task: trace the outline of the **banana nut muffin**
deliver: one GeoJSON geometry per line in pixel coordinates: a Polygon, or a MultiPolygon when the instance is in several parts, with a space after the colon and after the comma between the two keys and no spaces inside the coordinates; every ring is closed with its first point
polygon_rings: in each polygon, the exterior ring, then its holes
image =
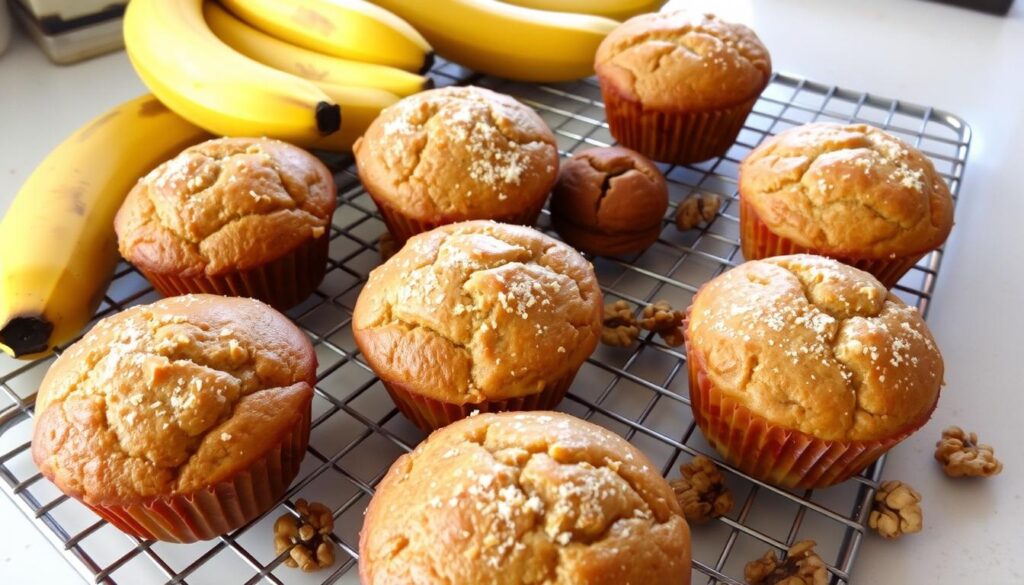
{"type": "Polygon", "coordinates": [[[557,176],[558,154],[554,136],[542,119],[531,109],[511,97],[482,88],[470,86],[436,89],[413,95],[384,110],[353,148],[360,179],[375,202],[393,236],[401,243],[415,234],[441,225],[466,220],[487,219],[530,226],[535,222],[557,176]]]}
{"type": "Polygon", "coordinates": [[[671,488],[643,453],[614,433],[571,416],[553,412],[479,414],[437,431],[410,453],[399,458],[382,481],[368,507],[360,537],[360,576],[365,585],[424,583],[515,585],[688,585],[690,581],[690,532],[671,488]]]}
{"type": "Polygon", "coordinates": [[[767,50],[753,31],[744,25],[724,21],[713,15],[683,10],[639,15],[626,21],[604,39],[595,56],[595,69],[600,83],[611,133],[620,143],[658,161],[677,163],[696,162],[724,154],[732,144],[759,96],[770,80],[771,60],[767,50]]]}
{"type": "Polygon", "coordinates": [[[841,481],[858,472],[925,423],[936,405],[943,379],[943,359],[922,317],[867,273],[821,256],[796,255],[747,262],[706,283],[697,293],[690,308],[687,335],[692,404],[697,422],[711,443],[731,462],[755,477],[786,486],[821,487],[841,481]]]}
{"type": "Polygon", "coordinates": [[[569,246],[529,228],[480,220],[444,226],[414,237],[396,255],[372,272],[355,305],[352,333],[367,363],[378,375],[404,414],[425,430],[436,428],[476,411],[551,408],[562,399],[577,370],[594,349],[600,337],[603,311],[602,296],[591,264],[569,246]]]}
{"type": "Polygon", "coordinates": [[[830,256],[874,274],[887,288],[892,286],[925,254],[943,244],[953,225],[953,200],[947,186],[926,156],[897,138],[877,128],[863,124],[813,123],[789,129],[765,141],[744,160],[740,167],[741,225],[742,250],[746,260],[803,252],[830,256]]]}
{"type": "Polygon", "coordinates": [[[579,250],[600,255],[615,255],[642,251],[656,241],[661,232],[665,213],[668,207],[668,189],[664,176],[652,162],[635,151],[620,147],[590,148],[577,153],[562,164],[551,202],[551,218],[554,227],[565,241],[579,250]]]}
{"type": "Polygon", "coordinates": [[[304,150],[281,141],[258,138],[219,138],[190,147],[140,180],[127,197],[114,222],[121,254],[141,271],[164,296],[202,292],[257,298],[284,310],[305,299],[321,281],[325,272],[330,222],[336,201],[336,188],[331,173],[319,160],[304,150]]]}
{"type": "Polygon", "coordinates": [[[142,537],[182,543],[213,538],[241,526],[276,503],[298,471],[308,440],[310,410],[317,358],[307,338],[284,316],[256,300],[189,294],[131,308],[103,320],[57,359],[45,376],[38,393],[32,455],[39,468],[61,491],[79,500],[126,533],[142,537]]]}

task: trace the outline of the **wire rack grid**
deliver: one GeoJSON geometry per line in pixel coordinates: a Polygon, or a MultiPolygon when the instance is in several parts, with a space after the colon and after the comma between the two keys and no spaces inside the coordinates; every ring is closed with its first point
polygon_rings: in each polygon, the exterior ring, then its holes
{"type": "MultiPolygon", "coordinates": [[[[326,157],[337,175],[339,204],[332,223],[329,271],[317,292],[288,315],[312,337],[319,361],[310,446],[299,475],[281,503],[247,526],[212,541],[183,545],[138,540],[120,533],[43,479],[31,460],[30,443],[35,390],[54,357],[26,363],[0,357],[0,487],[87,581],[98,583],[358,583],[358,534],[366,504],[394,459],[424,438],[422,434],[398,413],[375,376],[363,362],[349,332],[353,305],[369,271],[380,263],[379,236],[386,230],[346,156],[326,157]],[[299,497],[323,502],[332,508],[337,525],[331,537],[338,551],[336,565],[327,571],[309,574],[286,568],[272,547],[271,524],[282,513],[295,513],[294,502],[299,497]]],[[[957,196],[971,140],[970,128],[960,119],[942,111],[776,73],[726,156],[694,165],[659,165],[669,182],[671,203],[659,241],[646,251],[627,258],[592,258],[608,303],[622,298],[637,308],[662,297],[678,308],[686,307],[700,284],[740,262],[736,176],[739,161],[767,136],[809,121],[865,122],[884,128],[926,152],[957,196]],[[724,202],[715,220],[697,230],[679,232],[671,222],[677,203],[696,193],[718,193],[724,202]]],[[[829,567],[831,584],[847,583],[864,534],[866,517],[884,465],[884,457],[852,480],[825,490],[790,491],[767,485],[721,463],[738,505],[732,513],[707,525],[693,527],[693,583],[742,585],[743,564],[772,548],[782,553],[796,540],[813,538],[829,567]]],[[[561,409],[612,429],[642,449],[668,478],[678,477],[677,467],[699,453],[718,458],[696,429],[689,407],[685,353],[648,334],[631,348],[600,347],[582,368],[561,409]]],[[[472,83],[513,95],[537,110],[554,131],[563,157],[583,148],[612,144],[595,79],[549,86],[528,85],[478,75],[443,61],[432,72],[438,86],[472,83]]],[[[138,273],[124,263],[118,270],[96,318],[159,298],[138,273]]],[[[942,256],[940,249],[926,256],[896,287],[895,293],[927,314],[942,256]]],[[[546,211],[538,226],[550,232],[546,211]]]]}

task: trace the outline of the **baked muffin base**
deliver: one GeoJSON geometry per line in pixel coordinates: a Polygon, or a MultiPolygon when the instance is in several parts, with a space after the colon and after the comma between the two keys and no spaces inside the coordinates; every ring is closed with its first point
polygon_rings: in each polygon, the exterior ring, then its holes
{"type": "Polygon", "coordinates": [[[524,396],[502,400],[494,400],[475,403],[455,404],[433,399],[414,392],[401,382],[381,380],[392,399],[402,414],[423,431],[428,433],[476,413],[533,410],[553,410],[564,398],[578,370],[577,369],[550,384],[541,392],[524,396]]]}
{"type": "Polygon", "coordinates": [[[305,412],[292,431],[262,457],[227,479],[197,492],[153,499],[148,501],[114,506],[83,503],[104,519],[125,533],[144,539],[154,539],[168,542],[185,543],[211,539],[241,527],[272,507],[279,501],[298,472],[308,445],[310,429],[310,408],[308,404],[305,412]]]}
{"type": "Polygon", "coordinates": [[[820,439],[797,430],[782,427],[757,414],[717,389],[708,377],[703,355],[691,345],[687,323],[685,333],[690,398],[694,419],[705,437],[727,462],[754,478],[780,487],[808,489],[828,487],[846,480],[862,471],[894,446],[915,432],[928,421],[938,402],[938,397],[921,420],[893,436],[878,440],[859,440],[837,441],[820,439]]]}
{"type": "Polygon", "coordinates": [[[192,293],[204,293],[253,298],[260,300],[281,311],[286,310],[298,304],[309,296],[322,281],[326,272],[329,243],[329,228],[319,238],[311,239],[288,254],[269,263],[248,270],[231,272],[215,276],[205,274],[189,277],[151,271],[142,266],[136,266],[162,296],[174,296],[192,293]]]}
{"type": "Polygon", "coordinates": [[[740,239],[742,252],[745,260],[755,260],[778,256],[806,253],[829,257],[869,273],[876,277],[885,287],[891,289],[927,252],[913,255],[879,259],[837,255],[821,250],[805,247],[776,234],[763,222],[753,206],[745,202],[741,193],[740,198],[740,239]]]}
{"type": "Polygon", "coordinates": [[[699,162],[725,154],[734,142],[760,94],[728,108],[694,112],[645,110],[642,104],[625,96],[612,84],[599,78],[607,119],[611,133],[619,143],[657,161],[678,164],[699,162]]]}
{"type": "Polygon", "coordinates": [[[521,225],[531,227],[535,225],[547,198],[546,195],[520,213],[503,216],[481,217],[442,217],[429,221],[416,219],[406,214],[397,208],[387,203],[384,198],[376,196],[368,187],[367,192],[375,203],[389,231],[397,244],[402,244],[411,237],[420,233],[426,232],[441,226],[471,220],[492,220],[502,223],[521,225]]]}
{"type": "Polygon", "coordinates": [[[596,255],[607,256],[616,256],[639,252],[648,248],[657,240],[663,228],[661,222],[648,228],[630,232],[609,234],[553,216],[552,225],[564,241],[580,251],[596,255]]]}

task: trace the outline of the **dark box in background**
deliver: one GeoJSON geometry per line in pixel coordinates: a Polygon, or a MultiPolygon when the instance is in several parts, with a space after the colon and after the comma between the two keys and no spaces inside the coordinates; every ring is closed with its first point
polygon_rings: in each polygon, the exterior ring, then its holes
{"type": "Polygon", "coordinates": [[[933,0],[933,1],[962,7],[989,13],[999,15],[1003,15],[1007,14],[1014,0],[933,0]]]}

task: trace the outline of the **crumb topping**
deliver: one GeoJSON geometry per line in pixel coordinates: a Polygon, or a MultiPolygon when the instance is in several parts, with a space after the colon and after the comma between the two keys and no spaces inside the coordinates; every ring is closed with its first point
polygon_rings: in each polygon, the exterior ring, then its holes
{"type": "Polygon", "coordinates": [[[942,359],[928,329],[916,311],[885,290],[883,286],[867,274],[834,261],[814,256],[790,256],[746,263],[709,282],[699,293],[691,310],[689,330],[692,350],[700,353],[716,385],[772,421],[826,439],[874,439],[900,431],[927,414],[933,406],[942,382],[942,359]]]}
{"type": "Polygon", "coordinates": [[[671,556],[688,543],[688,533],[671,489],[641,453],[616,435],[559,413],[510,413],[502,415],[484,414],[450,426],[395,463],[372,501],[360,546],[366,562],[365,572],[401,578],[403,571],[432,571],[445,575],[450,583],[513,583],[528,564],[537,583],[551,583],[574,572],[571,558],[592,549],[615,558],[615,565],[629,557],[633,539],[661,557],[661,562],[631,565],[654,571],[652,582],[672,582],[690,570],[687,555],[671,556]],[[423,552],[440,544],[449,554],[444,561],[423,552]],[[437,456],[454,448],[457,454],[446,459],[437,456]]]}
{"type": "Polygon", "coordinates": [[[747,157],[740,169],[740,192],[754,207],[762,220],[781,235],[807,247],[881,257],[931,249],[943,241],[952,225],[952,199],[947,186],[924,155],[892,135],[871,126],[813,123],[791,129],[767,140],[747,157]]]}
{"type": "Polygon", "coordinates": [[[357,303],[354,328],[367,359],[375,369],[398,374],[427,393],[443,392],[450,400],[453,394],[471,403],[498,394],[511,396],[538,391],[569,368],[574,368],[592,351],[601,327],[601,296],[590,264],[570,248],[533,230],[488,222],[469,222],[443,228],[411,239],[404,249],[372,274],[357,303]],[[447,356],[441,381],[430,376],[441,354],[447,356]],[[399,349],[406,343],[416,343],[420,351],[399,349]],[[429,347],[438,354],[424,354],[422,347],[429,347]]]}
{"type": "Polygon", "coordinates": [[[362,179],[372,186],[387,187],[378,190],[402,194],[391,203],[411,213],[447,213],[489,209],[504,211],[513,207],[507,200],[521,198],[525,189],[527,199],[547,195],[557,167],[557,152],[553,135],[541,119],[530,109],[510,97],[477,87],[450,87],[421,93],[401,101],[383,111],[380,118],[368,131],[364,142],[355,148],[362,179]]]}
{"type": "Polygon", "coordinates": [[[139,181],[127,198],[115,222],[122,254],[130,261],[144,265],[162,262],[167,270],[218,273],[289,252],[300,242],[323,235],[335,203],[334,183],[328,170],[310,154],[286,143],[267,139],[226,138],[213,140],[188,148],[176,157],[160,165],[139,181]]]}
{"type": "Polygon", "coordinates": [[[307,381],[312,379],[312,365],[288,342],[302,335],[286,320],[258,301],[190,294],[132,308],[101,321],[55,363],[41,387],[36,406],[38,417],[33,453],[40,466],[64,488],[94,502],[109,497],[142,497],[191,489],[227,464],[232,448],[244,449],[260,433],[273,434],[279,425],[273,419],[294,418],[302,386],[309,392],[307,381]],[[265,401],[277,401],[279,413],[267,415],[260,428],[249,427],[249,416],[265,401]],[[252,330],[235,333],[225,327],[234,318],[264,320],[252,330]]]}

